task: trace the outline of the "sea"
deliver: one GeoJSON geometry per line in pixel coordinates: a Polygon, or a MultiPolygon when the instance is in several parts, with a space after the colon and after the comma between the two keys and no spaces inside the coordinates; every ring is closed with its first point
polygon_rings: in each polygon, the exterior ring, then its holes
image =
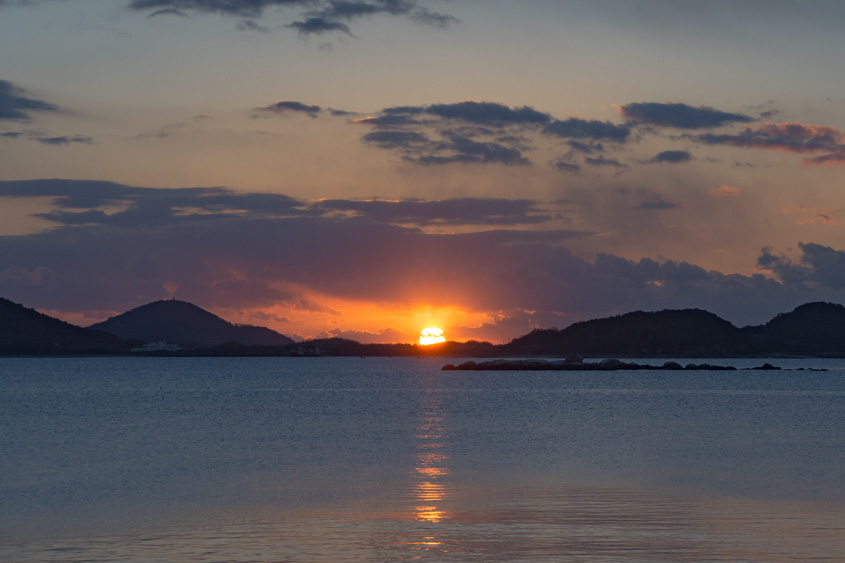
{"type": "MultiPolygon", "coordinates": [[[[0,358],[0,562],[588,562],[592,563],[675,562],[845,562],[845,360],[815,359],[705,360],[746,368],[770,362],[783,370],[562,372],[441,371],[442,364],[462,362],[461,358],[214,358],[106,357],[102,358],[0,358]]],[[[676,358],[682,364],[706,361],[676,358]]]]}

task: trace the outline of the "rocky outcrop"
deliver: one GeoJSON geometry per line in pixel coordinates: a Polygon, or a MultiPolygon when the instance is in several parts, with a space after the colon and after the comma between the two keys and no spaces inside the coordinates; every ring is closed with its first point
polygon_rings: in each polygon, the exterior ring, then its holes
{"type": "MultiPolygon", "coordinates": [[[[616,359],[607,359],[597,362],[584,362],[580,361],[535,359],[529,360],[509,360],[499,359],[485,362],[468,361],[458,365],[448,364],[442,367],[442,370],[470,370],[489,371],[496,370],[519,371],[609,371],[632,370],[689,370],[728,371],[737,370],[737,367],[717,365],[707,363],[682,365],[673,361],[668,361],[660,365],[641,364],[623,361],[616,359]]],[[[780,368],[767,363],[757,367],[744,369],[763,370],[780,370],[780,368]]]]}

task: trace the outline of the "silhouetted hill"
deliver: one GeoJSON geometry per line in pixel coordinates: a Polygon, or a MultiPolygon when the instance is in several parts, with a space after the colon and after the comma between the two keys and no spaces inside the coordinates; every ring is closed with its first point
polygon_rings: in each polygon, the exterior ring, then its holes
{"type": "Polygon", "coordinates": [[[742,355],[755,353],[754,345],[751,338],[737,327],[713,314],[699,309],[651,311],[638,311],[617,316],[576,323],[562,330],[536,330],[512,342],[504,347],[511,355],[565,355],[569,354],[674,357],[706,357],[742,355]]]}
{"type": "Polygon", "coordinates": [[[249,346],[282,346],[293,343],[293,340],[268,328],[246,325],[235,325],[191,303],[173,300],[164,300],[147,304],[89,327],[93,329],[102,330],[125,339],[133,339],[145,342],[156,342],[161,340],[187,347],[209,347],[229,343],[237,343],[249,346]]]}
{"type": "Polygon", "coordinates": [[[0,297],[0,355],[48,355],[117,353],[126,350],[126,344],[118,337],[102,332],[79,327],[48,316],[0,297]]]}
{"type": "Polygon", "coordinates": [[[764,325],[743,328],[743,331],[752,336],[762,351],[770,353],[784,353],[800,355],[845,355],[845,307],[837,304],[821,302],[803,304],[789,313],[781,313],[764,325]]]}

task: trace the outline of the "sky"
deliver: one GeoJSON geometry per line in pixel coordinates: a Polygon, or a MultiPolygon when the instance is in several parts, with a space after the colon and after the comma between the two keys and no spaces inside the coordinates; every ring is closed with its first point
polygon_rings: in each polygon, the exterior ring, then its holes
{"type": "Polygon", "coordinates": [[[190,301],[234,323],[267,326],[297,339],[336,336],[367,342],[412,342],[426,326],[440,326],[448,339],[506,342],[530,331],[638,310],[702,308],[740,326],[760,324],[807,301],[845,302],[845,3],[835,0],[590,0],[0,0],[0,296],[84,327],[160,298],[190,301]]]}

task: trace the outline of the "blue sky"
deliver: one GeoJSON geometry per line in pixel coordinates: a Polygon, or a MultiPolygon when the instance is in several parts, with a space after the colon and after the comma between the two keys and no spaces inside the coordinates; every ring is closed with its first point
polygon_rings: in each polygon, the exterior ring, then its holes
{"type": "Polygon", "coordinates": [[[233,321],[262,324],[296,336],[343,335],[366,341],[410,340],[428,324],[442,325],[448,338],[506,340],[531,330],[637,309],[701,307],[739,324],[755,324],[808,300],[842,301],[845,287],[845,203],[841,192],[845,147],[844,42],[845,4],[833,1],[530,1],[120,0],[0,0],[0,295],[83,325],[156,299],[174,297],[194,302],[233,321]]]}

